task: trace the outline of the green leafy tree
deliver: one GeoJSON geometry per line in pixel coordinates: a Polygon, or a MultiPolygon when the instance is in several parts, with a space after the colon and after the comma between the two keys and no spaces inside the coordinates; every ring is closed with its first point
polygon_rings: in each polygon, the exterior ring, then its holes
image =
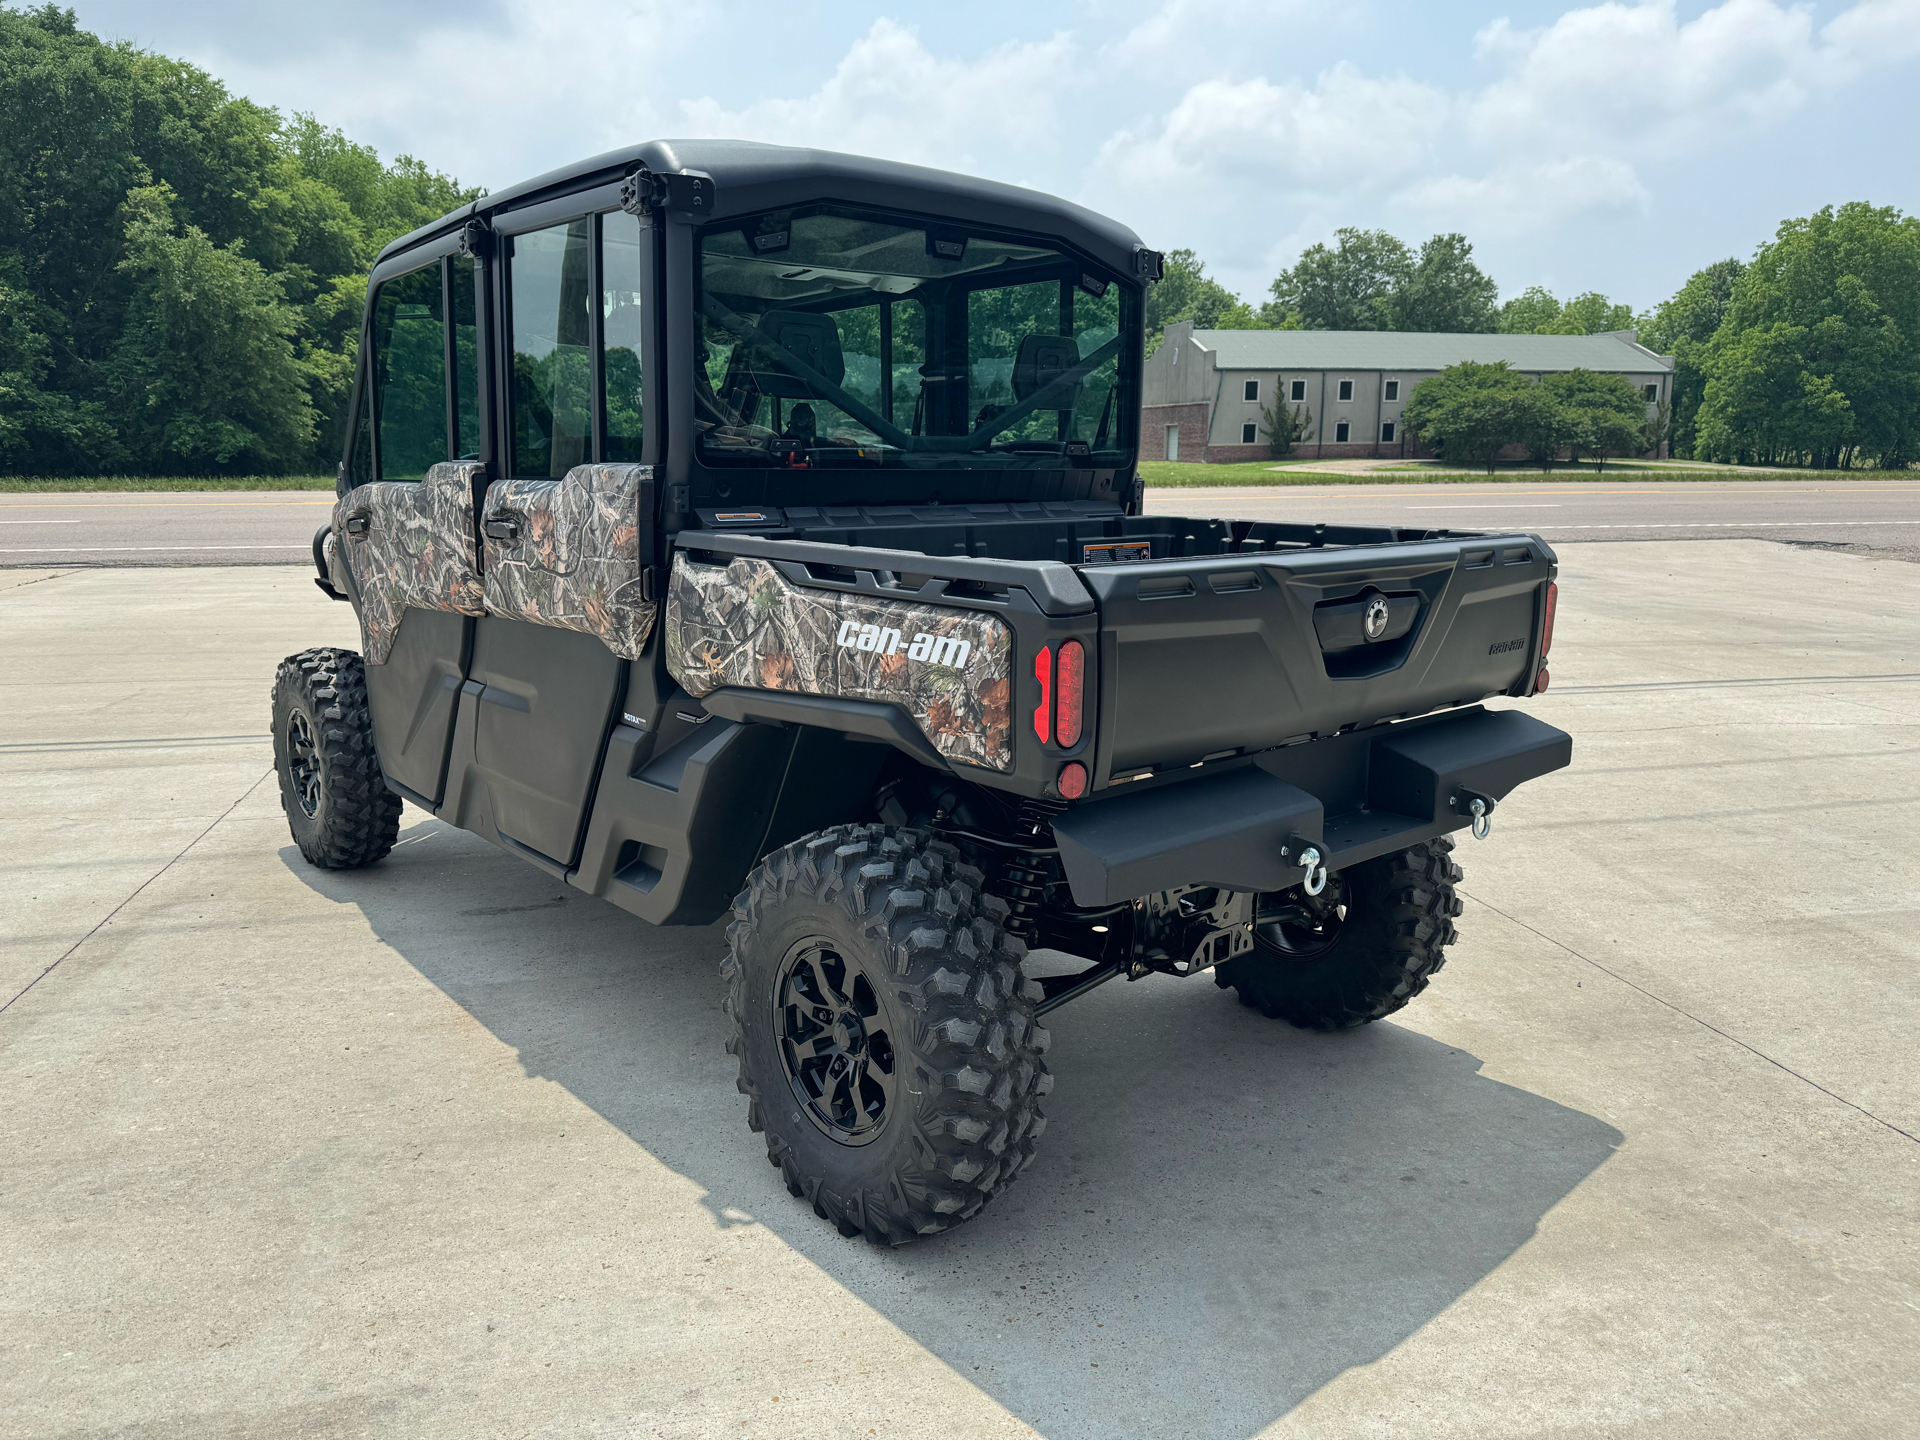
{"type": "Polygon", "coordinates": [[[243,253],[240,241],[217,248],[197,226],[176,234],[169,206],[171,191],[165,185],[135,189],[125,204],[127,253],[117,269],[134,283],[127,320],[113,363],[123,422],[142,452],[168,466],[192,472],[232,469],[271,471],[293,465],[308,455],[313,439],[313,415],[292,341],[299,319],[284,302],[279,282],[243,253]]]}
{"type": "Polygon", "coordinates": [[[1313,438],[1314,424],[1312,415],[1305,405],[1291,405],[1283,399],[1277,386],[1275,395],[1271,403],[1260,411],[1263,432],[1267,439],[1271,456],[1281,458],[1291,454],[1296,444],[1313,438]]]}
{"type": "Polygon", "coordinates": [[[1647,404],[1641,392],[1622,376],[1578,369],[1543,376],[1539,389],[1558,415],[1564,444],[1574,460],[1585,454],[1597,461],[1597,469],[1604,468],[1606,458],[1639,452],[1647,422],[1647,404]]]}
{"type": "Polygon", "coordinates": [[[1435,234],[1423,244],[1418,257],[1400,279],[1390,298],[1392,329],[1411,332],[1444,333],[1488,333],[1496,330],[1498,286],[1472,261],[1472,246],[1461,233],[1435,234]]]}
{"type": "Polygon", "coordinates": [[[1597,292],[1586,292],[1562,303],[1543,287],[1533,286],[1504,304],[1497,315],[1500,333],[1578,335],[1593,334],[1631,329],[1636,321],[1630,306],[1613,302],[1597,292]]]}
{"type": "Polygon", "coordinates": [[[1403,425],[1418,439],[1442,452],[1451,461],[1481,464],[1491,473],[1501,450],[1511,444],[1526,443],[1539,432],[1552,401],[1535,382],[1503,363],[1462,362],[1442,370],[1415,388],[1402,412],[1403,425]]]}
{"type": "MultiPolygon", "coordinates": [[[[159,431],[118,411],[136,302],[147,306],[139,333],[153,335],[152,266],[127,266],[129,239],[120,209],[132,192],[164,183],[173,220],[217,251],[244,258],[274,280],[295,325],[288,335],[317,424],[314,443],[286,465],[323,466],[336,456],[369,265],[380,244],[446,212],[474,193],[404,157],[390,165],[305,116],[284,123],[276,112],[235,97],[199,68],[122,43],[108,44],[80,29],[72,11],[45,5],[28,10],[0,7],[0,267],[10,291],[28,297],[6,309],[46,342],[29,366],[40,401],[27,408],[15,383],[0,412],[39,417],[11,425],[10,467],[55,472],[167,468],[180,464],[174,453],[141,448],[159,444],[159,431]]],[[[171,362],[157,354],[143,362],[157,374],[171,362]]]]}
{"type": "Polygon", "coordinates": [[[1921,300],[1921,224],[1893,209],[1855,202],[1785,222],[1735,281],[1718,331],[1700,354],[1705,383],[1697,423],[1696,454],[1719,458],[1833,467],[1866,459],[1889,468],[1905,467],[1915,459],[1917,426],[1921,424],[1921,338],[1916,334],[1921,300]]]}
{"type": "Polygon", "coordinates": [[[1598,292],[1586,292],[1566,302],[1552,328],[1544,333],[1573,335],[1596,334],[1634,329],[1635,317],[1631,307],[1623,303],[1614,303],[1598,292]]]}
{"type": "Polygon", "coordinates": [[[1204,264],[1192,249],[1176,249],[1165,257],[1162,279],[1147,289],[1143,311],[1148,355],[1158,348],[1167,326],[1191,319],[1197,329],[1261,327],[1242,323],[1247,307],[1227,288],[1206,275],[1204,264]],[[1232,323],[1222,325],[1223,316],[1232,323]]]}
{"type": "Polygon", "coordinates": [[[1673,454],[1691,456],[1695,438],[1695,421],[1705,390],[1706,378],[1703,368],[1706,347],[1718,331],[1736,283],[1745,268],[1739,260],[1729,258],[1706,267],[1692,275],[1676,294],[1656,308],[1641,326],[1640,342],[1656,352],[1674,356],[1669,440],[1673,454]]]}
{"type": "Polygon", "coordinates": [[[1655,458],[1661,457],[1663,446],[1670,445],[1672,433],[1672,401],[1662,398],[1643,424],[1642,450],[1655,458]]]}
{"type": "Polygon", "coordinates": [[[1263,317],[1276,326],[1287,316],[1297,316],[1301,329],[1382,330],[1394,328],[1394,295],[1415,268],[1415,258],[1406,245],[1386,231],[1367,231],[1349,227],[1338,230],[1333,247],[1320,243],[1309,246],[1294,266],[1282,272],[1270,285],[1271,300],[1262,310],[1263,317]]]}
{"type": "Polygon", "coordinates": [[[1552,333],[1551,328],[1559,319],[1562,307],[1559,301],[1543,287],[1531,286],[1517,296],[1511,298],[1500,307],[1497,318],[1498,332],[1506,334],[1529,334],[1552,333]]]}

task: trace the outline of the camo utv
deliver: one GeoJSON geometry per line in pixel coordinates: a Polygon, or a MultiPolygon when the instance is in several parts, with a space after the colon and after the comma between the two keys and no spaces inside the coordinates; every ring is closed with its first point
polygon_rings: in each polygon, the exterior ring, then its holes
{"type": "Polygon", "coordinates": [[[372,272],[340,498],[314,549],[321,590],[356,607],[362,651],[308,650],[280,667],[272,719],[284,804],[298,848],[316,866],[365,867],[389,853],[404,800],[656,925],[728,924],[722,979],[747,1116],[789,1189],[846,1234],[897,1244],[968,1219],[1032,1163],[1045,1122],[1047,1013],[1111,978],[1205,973],[1267,1015],[1317,1029],[1353,1026],[1393,1013],[1424,988],[1456,934],[1452,832],[1487,820],[1515,785],[1568,763],[1570,738],[1519,710],[1478,704],[1545,688],[1555,602],[1555,555],[1534,535],[1144,516],[1138,469],[1143,294],[1162,262],[1123,226],[1049,196],[956,175],[823,152],[706,141],[652,143],[602,156],[484,198],[389,246],[372,272]],[[1028,974],[1038,947],[1083,960],[1060,974],[1028,974]]]}

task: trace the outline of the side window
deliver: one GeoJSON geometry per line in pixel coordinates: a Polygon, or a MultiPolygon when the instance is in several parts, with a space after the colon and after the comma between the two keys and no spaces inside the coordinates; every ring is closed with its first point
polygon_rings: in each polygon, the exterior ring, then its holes
{"type": "Polygon", "coordinates": [[[433,264],[385,282],[375,296],[373,324],[374,369],[372,386],[381,480],[419,481],[430,466],[447,458],[447,386],[441,265],[433,264]]]}
{"type": "Polygon", "coordinates": [[[603,402],[605,421],[604,459],[611,461],[640,461],[643,434],[642,355],[644,281],[641,272],[640,230],[638,218],[620,211],[607,214],[602,220],[601,307],[603,333],[603,402]]]}
{"type": "Polygon", "coordinates": [[[508,268],[513,372],[511,406],[515,476],[527,477],[559,476],[590,459],[591,367],[588,269],[590,221],[583,219],[510,238],[508,268]]]}

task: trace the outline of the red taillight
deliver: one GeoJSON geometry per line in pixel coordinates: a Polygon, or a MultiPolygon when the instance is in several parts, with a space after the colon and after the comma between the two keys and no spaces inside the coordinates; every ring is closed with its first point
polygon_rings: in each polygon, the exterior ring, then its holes
{"type": "Polygon", "coordinates": [[[1082,737],[1085,657],[1082,643],[1069,639],[1059,647],[1056,734],[1058,745],[1072,748],[1082,737]]]}
{"type": "Polygon", "coordinates": [[[1558,594],[1558,585],[1550,580],[1547,589],[1543,639],[1540,656],[1545,660],[1551,647],[1553,635],[1558,594]]]}
{"type": "Polygon", "coordinates": [[[1058,793],[1065,799],[1077,799],[1085,793],[1087,782],[1087,774],[1084,766],[1078,762],[1069,762],[1061,768],[1057,781],[1058,793]]]}
{"type": "Polygon", "coordinates": [[[1550,673],[1544,665],[1537,673],[1533,692],[1537,694],[1545,692],[1548,688],[1550,681],[1550,673]]]}
{"type": "Polygon", "coordinates": [[[1034,673],[1041,690],[1041,702],[1033,713],[1033,728],[1038,738],[1044,743],[1050,739],[1053,707],[1051,703],[1053,662],[1051,649],[1044,648],[1035,655],[1034,673]]]}

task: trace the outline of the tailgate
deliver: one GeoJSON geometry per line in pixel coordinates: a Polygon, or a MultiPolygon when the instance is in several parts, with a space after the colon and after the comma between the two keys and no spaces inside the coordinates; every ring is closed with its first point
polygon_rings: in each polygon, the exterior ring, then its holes
{"type": "Polygon", "coordinates": [[[1227,555],[1078,568],[1101,610],[1099,755],[1094,783],[1243,753],[1502,694],[1527,694],[1538,663],[1540,618],[1556,557],[1537,536],[1478,535],[1352,547],[1227,555]]]}

